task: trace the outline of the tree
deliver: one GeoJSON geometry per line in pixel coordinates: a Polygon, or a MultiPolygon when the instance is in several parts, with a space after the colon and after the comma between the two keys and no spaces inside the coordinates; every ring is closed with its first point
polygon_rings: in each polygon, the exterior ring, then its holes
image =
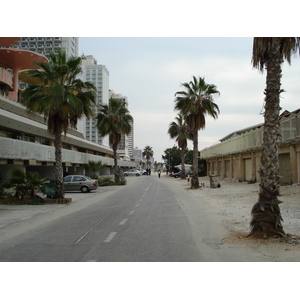
{"type": "Polygon", "coordinates": [[[97,178],[96,173],[96,172],[100,172],[105,166],[105,164],[104,164],[100,161],[89,161],[87,162],[89,163],[84,166],[86,170],[90,170],[93,174],[92,173],[92,178],[97,178]]]}
{"type": "Polygon", "coordinates": [[[101,105],[100,110],[97,117],[97,126],[100,134],[103,136],[109,135],[109,142],[112,146],[114,158],[114,170],[115,183],[119,182],[119,176],[117,160],[117,148],[121,140],[122,134],[129,134],[132,129],[132,123],[133,119],[126,107],[124,102],[118,99],[110,98],[108,105],[104,104],[101,105]]]}
{"type": "Polygon", "coordinates": [[[84,82],[76,77],[81,73],[81,58],[70,57],[67,60],[65,52],[59,50],[57,55],[50,51],[50,59],[49,63],[36,63],[42,68],[30,71],[30,77],[34,77],[38,79],[40,83],[39,85],[29,85],[23,93],[24,99],[22,103],[26,107],[29,112],[39,113],[43,115],[47,123],[49,133],[54,136],[55,158],[55,166],[54,171],[57,184],[57,197],[64,198],[63,174],[62,157],[62,133],[66,134],[69,127],[76,128],[78,119],[85,115],[88,118],[94,115],[91,108],[95,100],[95,87],[92,83],[84,82]]]}
{"type": "Polygon", "coordinates": [[[40,179],[38,173],[36,172],[25,172],[19,169],[15,169],[10,173],[8,182],[3,185],[4,188],[10,188],[14,189],[15,193],[15,197],[18,199],[20,198],[22,199],[28,196],[32,198],[37,198],[36,191],[39,190],[44,191],[45,186],[47,179],[48,178],[42,179],[40,179]]]}
{"type": "Polygon", "coordinates": [[[191,182],[191,188],[199,188],[198,169],[198,132],[200,129],[204,129],[206,124],[205,119],[206,115],[212,116],[215,120],[218,117],[219,109],[218,105],[214,101],[213,96],[217,94],[218,95],[220,94],[215,85],[211,84],[207,84],[203,78],[199,77],[199,80],[193,75],[193,80],[188,83],[183,83],[182,85],[185,89],[185,91],[180,91],[175,94],[175,109],[179,110],[181,114],[185,115],[186,121],[188,127],[191,131],[193,135],[193,170],[191,182]]]}
{"type": "Polygon", "coordinates": [[[178,115],[175,119],[175,123],[174,121],[169,124],[168,134],[169,134],[171,138],[176,138],[177,144],[178,142],[178,147],[181,148],[181,179],[185,179],[186,176],[185,171],[185,150],[187,147],[187,139],[191,139],[191,133],[188,129],[186,122],[183,115],[179,114],[178,115]]]}
{"type": "Polygon", "coordinates": [[[162,159],[164,160],[166,167],[167,171],[169,172],[173,171],[175,166],[180,164],[181,162],[181,151],[178,147],[174,146],[172,148],[168,148],[165,150],[164,151],[165,155],[162,155],[162,159]]]}
{"type": "Polygon", "coordinates": [[[261,177],[258,202],[252,207],[252,218],[250,223],[251,229],[249,236],[254,235],[260,236],[266,238],[272,235],[285,237],[285,233],[281,223],[282,219],[279,206],[280,202],[277,197],[279,194],[279,178],[278,174],[279,166],[279,156],[277,143],[280,136],[279,130],[280,126],[279,118],[280,106],[280,95],[283,91],[281,88],[281,65],[285,58],[290,65],[292,54],[300,50],[300,38],[290,37],[256,37],[253,43],[252,64],[262,72],[266,67],[266,84],[264,104],[264,126],[261,165],[259,173],[261,177]]]}
{"type": "MultiPolygon", "coordinates": [[[[147,147],[146,145],[142,153],[142,154],[146,159],[147,169],[149,169],[149,162],[151,157],[153,157],[153,153],[154,155],[152,148],[152,147],[147,145],[147,147]]],[[[151,163],[150,166],[151,168],[151,163]]]]}

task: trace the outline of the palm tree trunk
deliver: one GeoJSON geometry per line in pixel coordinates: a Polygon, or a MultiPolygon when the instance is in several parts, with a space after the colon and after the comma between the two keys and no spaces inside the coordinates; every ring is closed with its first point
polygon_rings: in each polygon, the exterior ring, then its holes
{"type": "Polygon", "coordinates": [[[198,188],[199,186],[198,169],[198,130],[195,130],[193,134],[194,134],[193,145],[193,170],[191,182],[191,188],[198,188]]]}
{"type": "Polygon", "coordinates": [[[114,177],[115,182],[116,184],[119,180],[118,171],[117,154],[117,145],[113,144],[114,161],[114,174],[115,172],[114,177]]]}
{"type": "Polygon", "coordinates": [[[250,223],[251,229],[249,236],[254,235],[261,236],[264,238],[270,237],[272,235],[281,236],[285,236],[285,233],[281,224],[282,219],[279,206],[280,202],[277,198],[279,194],[279,179],[278,175],[279,165],[279,156],[277,142],[280,135],[279,130],[280,124],[279,120],[280,104],[280,98],[281,88],[280,90],[281,66],[282,61],[280,54],[279,43],[273,47],[266,65],[267,71],[265,97],[265,113],[264,117],[265,121],[264,125],[263,146],[261,161],[261,167],[259,172],[261,178],[259,196],[258,202],[252,207],[252,219],[250,223]]]}
{"type": "Polygon", "coordinates": [[[185,169],[184,160],[184,156],[185,148],[182,148],[181,151],[181,179],[185,179],[186,178],[185,169]]]}
{"type": "Polygon", "coordinates": [[[56,197],[59,199],[63,199],[64,198],[64,194],[63,175],[62,156],[62,136],[61,131],[57,130],[59,131],[55,134],[54,140],[55,154],[55,166],[54,170],[57,187],[56,193],[56,197]]]}

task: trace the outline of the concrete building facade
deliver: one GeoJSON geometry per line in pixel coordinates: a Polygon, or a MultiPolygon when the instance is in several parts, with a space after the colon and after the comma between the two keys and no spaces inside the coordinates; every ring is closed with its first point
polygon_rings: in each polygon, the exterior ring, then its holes
{"type": "MultiPolygon", "coordinates": [[[[29,63],[29,59],[34,60],[37,58],[48,60],[41,55],[36,55],[31,51],[14,48],[6,48],[0,55],[0,75],[4,74],[0,79],[0,173],[1,177],[5,179],[11,170],[16,168],[26,171],[35,171],[39,173],[40,177],[54,177],[55,152],[53,137],[49,133],[43,116],[35,114],[28,114],[26,109],[10,91],[13,87],[18,87],[18,70],[20,70],[19,64],[29,63]],[[13,74],[6,68],[16,69],[13,74]],[[14,59],[17,54],[18,59],[14,59]]],[[[82,132],[69,128],[67,133],[63,138],[63,175],[70,174],[87,174],[83,166],[90,161],[100,161],[107,166],[103,171],[103,174],[112,175],[114,168],[113,151],[109,146],[103,145],[86,140],[82,132]]],[[[136,166],[135,162],[118,160],[118,165],[122,171],[136,166]]],[[[6,47],[5,43],[9,38],[0,39],[0,43],[6,47]]]]}
{"type": "MultiPolygon", "coordinates": [[[[204,149],[200,151],[200,157],[206,159],[207,163],[207,175],[221,175],[221,178],[231,178],[243,181],[259,181],[260,177],[259,173],[261,162],[263,134],[263,123],[234,132],[221,139],[219,143],[213,146],[204,149]]],[[[280,131],[281,137],[278,142],[279,152],[279,175],[281,184],[289,184],[300,183],[300,108],[292,112],[284,111],[280,117],[280,131]]]]}
{"type": "Polygon", "coordinates": [[[57,53],[59,48],[67,52],[66,53],[67,57],[73,56],[74,57],[78,57],[78,37],[22,37],[19,42],[14,45],[13,48],[17,48],[25,50],[29,50],[43,55],[49,59],[49,54],[48,56],[49,51],[57,53]]]}
{"type": "MultiPolygon", "coordinates": [[[[98,65],[96,59],[91,55],[87,56],[83,55],[81,56],[82,62],[82,80],[91,82],[95,85],[97,90],[96,95],[96,100],[95,105],[93,108],[94,115],[97,116],[99,109],[99,105],[104,104],[108,104],[109,96],[109,72],[105,65],[98,65]]],[[[84,119],[82,131],[86,139],[95,143],[109,147],[109,136],[102,137],[99,133],[97,127],[97,119],[84,119]]]]}

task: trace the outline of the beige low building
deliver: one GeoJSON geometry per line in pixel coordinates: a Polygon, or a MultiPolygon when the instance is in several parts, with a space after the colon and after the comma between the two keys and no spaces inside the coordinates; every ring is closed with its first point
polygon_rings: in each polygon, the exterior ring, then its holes
{"type": "MultiPolygon", "coordinates": [[[[260,124],[234,132],[221,139],[219,143],[210,147],[204,149],[200,151],[200,157],[207,160],[207,175],[220,175],[221,179],[226,178],[230,178],[245,181],[260,181],[259,171],[261,163],[263,132],[263,124],[260,124]]],[[[284,111],[280,117],[280,130],[281,138],[278,143],[279,149],[279,159],[280,165],[279,169],[280,183],[285,184],[300,183],[300,108],[292,112],[284,111]]]]}

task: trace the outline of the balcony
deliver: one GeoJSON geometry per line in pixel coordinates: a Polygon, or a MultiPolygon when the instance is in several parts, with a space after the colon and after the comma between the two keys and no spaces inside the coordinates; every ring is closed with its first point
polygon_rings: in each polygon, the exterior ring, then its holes
{"type": "MultiPolygon", "coordinates": [[[[8,138],[0,137],[1,150],[0,153],[0,160],[14,160],[29,161],[33,160],[43,162],[55,162],[55,148],[53,147],[25,141],[12,139],[8,138]]],[[[104,164],[108,166],[113,166],[114,162],[113,158],[109,158],[101,156],[69,150],[63,149],[63,157],[62,161],[65,163],[67,162],[73,164],[86,164],[90,161],[100,161],[104,164]]],[[[120,160],[119,159],[118,164],[121,167],[134,167],[133,163],[120,160]]]]}
{"type": "MultiPolygon", "coordinates": [[[[206,158],[213,157],[217,154],[220,155],[229,155],[237,153],[249,152],[258,150],[262,148],[263,136],[263,126],[259,127],[260,128],[253,129],[229,139],[207,148],[200,150],[201,156],[202,158],[206,158]]],[[[289,117],[281,119],[280,124],[280,133],[281,137],[278,142],[278,146],[299,142],[300,138],[300,119],[297,114],[291,113],[289,117]]]]}

